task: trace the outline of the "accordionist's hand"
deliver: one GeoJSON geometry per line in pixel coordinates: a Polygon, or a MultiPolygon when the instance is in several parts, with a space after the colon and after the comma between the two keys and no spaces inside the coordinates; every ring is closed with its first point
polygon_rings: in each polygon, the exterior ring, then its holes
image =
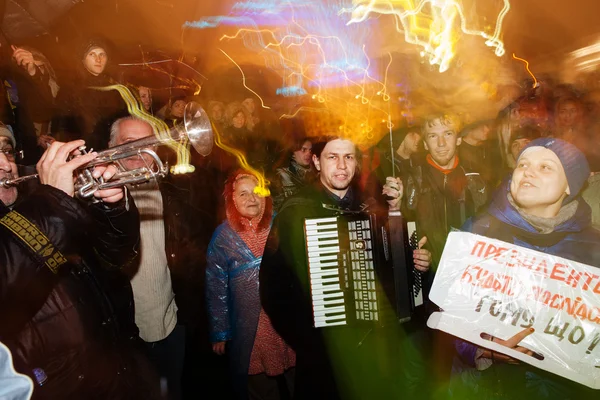
{"type": "Polygon", "coordinates": [[[385,185],[383,187],[382,194],[386,196],[386,199],[390,210],[399,210],[402,197],[403,193],[403,185],[401,179],[392,177],[387,177],[385,185]]]}
{"type": "Polygon", "coordinates": [[[413,257],[415,269],[421,272],[426,272],[429,270],[432,259],[431,251],[422,248],[427,242],[427,238],[425,235],[418,243],[418,249],[413,251],[413,257]]]}

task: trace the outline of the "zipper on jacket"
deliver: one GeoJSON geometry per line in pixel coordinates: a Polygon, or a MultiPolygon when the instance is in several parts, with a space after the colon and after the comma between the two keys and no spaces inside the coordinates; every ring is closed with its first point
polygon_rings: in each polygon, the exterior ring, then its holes
{"type": "Polygon", "coordinates": [[[448,235],[448,229],[447,210],[447,196],[446,189],[447,179],[448,175],[444,174],[444,180],[443,189],[444,195],[443,193],[444,203],[444,212],[445,220],[444,218],[445,225],[446,235],[448,235]]]}

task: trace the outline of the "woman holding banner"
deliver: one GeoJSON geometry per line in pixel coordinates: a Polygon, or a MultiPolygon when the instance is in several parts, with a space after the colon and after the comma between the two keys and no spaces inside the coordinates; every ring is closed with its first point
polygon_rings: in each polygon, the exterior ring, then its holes
{"type": "MultiPolygon", "coordinates": [[[[570,143],[555,138],[540,138],[531,142],[521,151],[513,174],[496,192],[486,213],[467,221],[463,230],[600,268],[600,233],[591,227],[591,209],[579,194],[590,174],[589,166],[583,153],[570,143]]],[[[450,386],[451,397],[459,399],[571,399],[596,395],[591,389],[546,372],[507,356],[461,340],[456,340],[457,355],[453,365],[453,376],[450,386]]],[[[531,356],[532,352],[518,344],[522,339],[534,332],[533,328],[529,328],[510,338],[485,338],[531,356]]]]}

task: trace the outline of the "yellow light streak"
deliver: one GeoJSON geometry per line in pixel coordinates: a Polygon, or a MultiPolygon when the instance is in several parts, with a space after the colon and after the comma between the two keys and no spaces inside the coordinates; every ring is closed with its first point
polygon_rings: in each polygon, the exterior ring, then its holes
{"type": "Polygon", "coordinates": [[[512,56],[513,59],[523,62],[525,64],[525,68],[526,70],[533,79],[534,81],[533,87],[534,89],[538,86],[538,82],[537,79],[530,69],[529,66],[529,62],[526,60],[522,58],[518,57],[513,53],[512,56]]]}
{"type": "MultiPolygon", "coordinates": [[[[103,87],[90,87],[93,89],[102,91],[117,90],[126,103],[129,114],[137,117],[150,124],[156,137],[160,140],[170,139],[171,137],[169,129],[165,122],[146,112],[129,89],[125,86],[119,84],[103,87]]],[[[167,140],[166,145],[172,149],[177,154],[177,164],[171,167],[171,173],[176,174],[189,173],[194,171],[195,167],[190,164],[190,153],[189,149],[190,145],[187,137],[183,136],[182,139],[174,143],[167,140]]]]}
{"type": "Polygon", "coordinates": [[[260,95],[246,85],[246,78],[244,73],[242,69],[226,52],[221,49],[219,49],[239,70],[242,75],[242,82],[244,87],[248,90],[254,94],[260,99],[261,105],[262,107],[266,109],[270,109],[271,108],[265,105],[263,100],[260,95]]]}
{"type": "Polygon", "coordinates": [[[503,8],[498,15],[492,36],[484,31],[469,28],[467,19],[460,1],[446,0],[421,0],[416,4],[411,0],[354,0],[355,7],[350,10],[344,9],[339,12],[351,12],[351,18],[348,24],[356,24],[364,21],[372,14],[393,15],[396,20],[396,30],[404,35],[406,42],[417,45],[422,48],[421,56],[427,57],[430,64],[439,66],[439,72],[445,72],[449,67],[451,62],[455,55],[455,46],[459,39],[461,34],[477,36],[485,39],[485,46],[493,47],[496,55],[500,57],[505,54],[504,44],[500,38],[503,21],[510,8],[509,0],[504,0],[503,8]],[[460,31],[456,27],[457,17],[460,24],[460,31]],[[429,5],[429,14],[424,11],[426,5],[429,5]]]}

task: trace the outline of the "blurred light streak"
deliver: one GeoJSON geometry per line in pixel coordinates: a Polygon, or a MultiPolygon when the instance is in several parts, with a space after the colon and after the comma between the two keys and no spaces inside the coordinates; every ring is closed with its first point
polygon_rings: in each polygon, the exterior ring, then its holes
{"type": "Polygon", "coordinates": [[[212,127],[215,139],[215,143],[218,147],[231,154],[238,160],[240,166],[245,170],[249,171],[257,177],[258,183],[253,192],[260,196],[265,197],[270,196],[270,191],[268,188],[270,181],[266,179],[263,173],[262,173],[251,166],[248,163],[244,153],[236,148],[231,147],[227,145],[221,141],[221,135],[213,123],[212,127]]]}
{"type": "Polygon", "coordinates": [[[525,68],[526,70],[533,79],[534,81],[533,86],[534,90],[538,85],[538,83],[537,79],[530,69],[529,67],[529,63],[527,60],[518,57],[513,53],[512,55],[513,59],[523,62],[525,64],[525,68]]]}
{"type": "Polygon", "coordinates": [[[261,96],[253,90],[246,85],[246,77],[242,69],[226,52],[221,49],[219,49],[229,60],[233,62],[236,67],[238,68],[242,76],[242,82],[244,87],[248,90],[254,94],[260,99],[261,105],[262,107],[266,109],[270,109],[270,107],[266,106],[261,96]]]}
{"type": "Polygon", "coordinates": [[[393,15],[396,20],[396,30],[404,35],[406,42],[417,45],[423,49],[421,53],[423,57],[427,56],[431,65],[439,65],[439,71],[444,72],[449,68],[451,60],[455,57],[455,45],[460,38],[460,33],[467,35],[479,36],[485,39],[485,45],[495,48],[495,54],[500,57],[505,54],[504,44],[500,38],[503,21],[510,8],[509,0],[504,0],[504,5],[497,18],[495,28],[492,35],[480,30],[470,29],[460,1],[446,0],[421,0],[415,5],[414,0],[354,0],[354,7],[349,9],[342,9],[340,13],[351,13],[351,18],[348,24],[356,24],[366,21],[372,14],[393,15]],[[456,21],[457,17],[460,24],[460,32],[456,28],[456,21]]]}
{"type": "MultiPolygon", "coordinates": [[[[360,140],[373,139],[374,134],[380,134],[378,124],[389,119],[390,106],[384,104],[391,101],[386,84],[391,58],[385,70],[385,82],[377,75],[383,75],[376,65],[378,60],[372,60],[368,49],[373,48],[379,53],[378,39],[372,31],[374,23],[368,22],[364,24],[348,26],[346,17],[340,14],[340,8],[352,5],[351,0],[312,0],[291,2],[266,0],[237,2],[227,16],[213,16],[186,23],[183,27],[204,29],[220,24],[229,26],[234,20],[236,29],[221,36],[220,41],[243,43],[255,60],[253,64],[262,64],[274,71],[281,77],[282,83],[273,90],[275,95],[305,97],[300,107],[280,114],[279,119],[295,118],[302,113],[302,118],[307,121],[307,135],[340,133],[360,140]]],[[[248,88],[242,69],[230,55],[221,50],[242,72],[244,86],[258,96],[257,92],[248,88]]],[[[246,52],[245,64],[249,58],[246,52]]],[[[266,108],[262,97],[261,104],[266,108]]]]}
{"type": "Polygon", "coordinates": [[[176,81],[181,82],[181,85],[177,85],[171,84],[169,87],[161,88],[154,87],[150,89],[173,89],[194,90],[194,95],[198,95],[200,93],[202,85],[194,79],[190,79],[179,76],[159,68],[153,67],[154,65],[173,62],[188,68],[199,75],[204,79],[207,80],[207,78],[199,72],[190,66],[178,60],[170,59],[165,60],[153,61],[148,62],[144,61],[139,63],[127,63],[117,64],[120,66],[143,66],[148,67],[149,70],[168,76],[171,82],[176,81]]]}
{"type": "MultiPolygon", "coordinates": [[[[117,90],[123,99],[127,106],[129,114],[137,117],[145,121],[151,125],[157,139],[162,140],[171,138],[170,131],[165,122],[146,112],[140,105],[134,96],[127,87],[119,84],[103,87],[90,87],[93,89],[102,91],[117,90]]],[[[190,164],[190,147],[188,139],[185,135],[179,142],[174,143],[171,141],[166,142],[166,145],[172,149],[177,154],[177,164],[171,167],[171,173],[175,174],[192,173],[196,168],[190,164]]]]}

